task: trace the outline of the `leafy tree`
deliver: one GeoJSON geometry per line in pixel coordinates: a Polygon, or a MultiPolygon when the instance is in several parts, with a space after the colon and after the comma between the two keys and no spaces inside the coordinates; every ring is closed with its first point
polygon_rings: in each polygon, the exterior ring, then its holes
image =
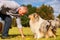
{"type": "Polygon", "coordinates": [[[57,17],[60,19],[60,13],[57,17]]]}
{"type": "Polygon", "coordinates": [[[37,8],[36,12],[37,10],[37,12],[42,18],[50,20],[48,19],[54,19],[54,14],[53,16],[54,11],[52,7],[50,6],[44,5],[44,3],[41,7],[37,8]]]}
{"type": "Polygon", "coordinates": [[[33,13],[37,12],[42,18],[49,20],[50,19],[54,19],[54,14],[53,16],[54,11],[52,7],[50,6],[44,5],[44,4],[40,7],[36,8],[38,7],[34,7],[30,4],[26,5],[22,5],[24,6],[27,6],[28,10],[28,13],[25,15],[20,17],[21,19],[21,21],[22,25],[26,27],[29,26],[29,20],[28,16],[33,13]]]}
{"type": "Polygon", "coordinates": [[[28,15],[32,14],[32,13],[36,12],[36,7],[34,7],[30,4],[27,5],[28,9],[28,15]]]}
{"type": "Polygon", "coordinates": [[[21,21],[22,25],[26,27],[27,26],[29,26],[29,20],[28,15],[32,14],[32,13],[36,12],[36,7],[34,7],[30,4],[27,5],[28,11],[28,13],[26,15],[22,16],[21,17],[21,21]]]}

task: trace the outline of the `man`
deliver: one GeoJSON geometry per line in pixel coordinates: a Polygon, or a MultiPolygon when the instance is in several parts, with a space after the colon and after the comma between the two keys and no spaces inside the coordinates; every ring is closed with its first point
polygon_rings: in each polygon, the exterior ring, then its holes
{"type": "Polygon", "coordinates": [[[21,6],[20,8],[20,5],[13,1],[1,1],[0,4],[0,14],[2,18],[5,22],[5,23],[2,34],[2,38],[7,38],[8,36],[9,26],[10,28],[12,20],[11,16],[17,17],[16,18],[17,26],[19,30],[19,31],[21,34],[22,38],[24,38],[22,27],[20,20],[20,16],[23,16],[27,11],[27,7],[21,6]],[[13,14],[17,12],[18,12],[20,14],[13,14]],[[19,22],[20,22],[20,23],[19,24],[19,22]]]}

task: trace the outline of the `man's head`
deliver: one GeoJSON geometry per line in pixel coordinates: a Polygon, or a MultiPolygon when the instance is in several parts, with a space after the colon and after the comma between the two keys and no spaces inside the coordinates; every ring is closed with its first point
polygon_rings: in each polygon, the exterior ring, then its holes
{"type": "Polygon", "coordinates": [[[22,15],[26,14],[28,10],[26,6],[22,6],[18,8],[18,12],[21,16],[22,15]]]}

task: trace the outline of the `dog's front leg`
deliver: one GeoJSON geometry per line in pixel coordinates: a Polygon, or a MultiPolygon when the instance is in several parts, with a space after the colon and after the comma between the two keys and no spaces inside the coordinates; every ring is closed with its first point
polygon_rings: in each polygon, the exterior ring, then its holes
{"type": "Polygon", "coordinates": [[[37,36],[36,33],[34,33],[34,37],[36,40],[37,36]]]}
{"type": "Polygon", "coordinates": [[[38,33],[37,31],[36,35],[37,39],[42,38],[42,36],[39,31],[38,33]]]}

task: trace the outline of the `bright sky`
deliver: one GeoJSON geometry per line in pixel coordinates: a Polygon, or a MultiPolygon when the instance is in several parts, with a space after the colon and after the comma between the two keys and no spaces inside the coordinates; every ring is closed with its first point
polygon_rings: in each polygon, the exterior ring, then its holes
{"type": "Polygon", "coordinates": [[[49,5],[53,7],[54,9],[54,14],[56,17],[59,13],[60,15],[60,0],[13,0],[15,1],[21,5],[23,4],[27,5],[28,4],[32,4],[30,5],[38,7],[41,6],[43,4],[49,5]]]}

